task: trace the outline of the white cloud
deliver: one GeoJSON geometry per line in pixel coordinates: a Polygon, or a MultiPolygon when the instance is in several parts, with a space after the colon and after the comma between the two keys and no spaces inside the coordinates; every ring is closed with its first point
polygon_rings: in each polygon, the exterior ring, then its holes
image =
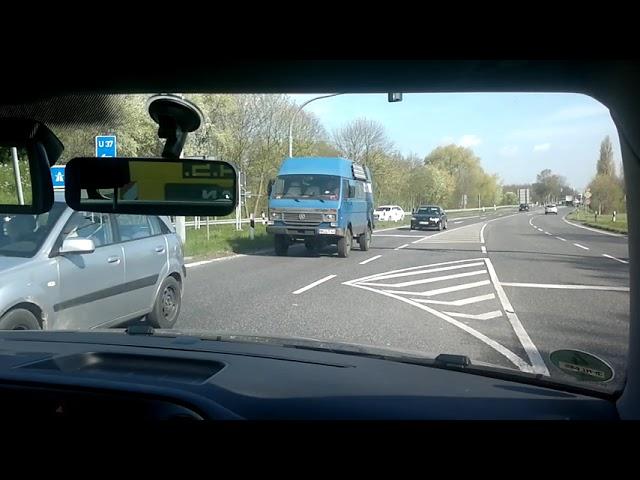
{"type": "Polygon", "coordinates": [[[519,150],[519,147],[514,145],[506,145],[500,149],[500,154],[503,156],[510,157],[516,155],[519,150]]]}
{"type": "Polygon", "coordinates": [[[469,147],[479,145],[481,142],[480,136],[469,134],[462,136],[457,143],[462,146],[465,147],[469,147]]]}
{"type": "Polygon", "coordinates": [[[550,149],[551,144],[549,143],[542,143],[544,144],[539,144],[534,146],[533,149],[534,153],[536,151],[546,151],[550,149]]]}
{"type": "Polygon", "coordinates": [[[441,139],[440,145],[445,145],[454,144],[465,147],[470,147],[478,145],[482,142],[481,138],[479,136],[471,134],[467,134],[460,137],[457,141],[454,137],[450,136],[446,136],[441,139]]]}
{"type": "Polygon", "coordinates": [[[600,104],[596,104],[592,105],[579,105],[563,108],[558,110],[549,116],[549,120],[573,120],[602,115],[609,113],[609,110],[604,106],[600,104]]]}

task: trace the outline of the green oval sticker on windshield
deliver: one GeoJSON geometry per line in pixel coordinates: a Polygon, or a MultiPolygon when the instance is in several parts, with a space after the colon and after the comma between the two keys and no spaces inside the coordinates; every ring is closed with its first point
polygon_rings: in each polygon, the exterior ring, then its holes
{"type": "Polygon", "coordinates": [[[550,353],[550,360],[556,367],[565,373],[581,381],[607,382],[613,378],[614,374],[613,368],[603,360],[591,354],[585,352],[574,350],[558,350],[550,353]]]}

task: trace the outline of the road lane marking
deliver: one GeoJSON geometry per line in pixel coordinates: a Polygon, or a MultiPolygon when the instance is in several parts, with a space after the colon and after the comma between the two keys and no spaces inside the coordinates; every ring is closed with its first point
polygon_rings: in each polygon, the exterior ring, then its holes
{"type": "Polygon", "coordinates": [[[475,262],[453,265],[449,265],[444,267],[430,268],[422,270],[416,269],[412,271],[403,272],[399,273],[381,274],[375,276],[375,278],[366,279],[370,281],[385,280],[396,278],[405,277],[415,275],[426,274],[459,269],[472,267],[477,266],[483,266],[485,262],[479,261],[475,262]]]}
{"type": "Polygon", "coordinates": [[[589,290],[612,291],[628,292],[631,290],[627,287],[602,286],[594,285],[584,285],[562,284],[547,284],[527,283],[505,282],[501,282],[501,286],[531,288],[554,289],[579,290],[589,290]]]}
{"type": "Polygon", "coordinates": [[[452,312],[443,311],[443,313],[455,317],[482,320],[487,320],[495,318],[502,317],[502,311],[493,311],[482,314],[466,314],[462,313],[452,312]]]}
{"type": "Polygon", "coordinates": [[[549,377],[549,372],[538,350],[525,330],[499,281],[491,260],[488,258],[484,258],[488,272],[503,308],[515,333],[526,352],[533,368],[534,373],[538,373],[549,377]]]}
{"type": "Polygon", "coordinates": [[[564,222],[575,227],[580,228],[594,232],[617,237],[628,238],[626,235],[619,234],[602,230],[600,230],[588,227],[571,222],[566,219],[566,216],[562,218],[564,222]]]}
{"type": "MultiPolygon", "coordinates": [[[[405,272],[432,267],[438,267],[444,265],[451,265],[463,263],[468,262],[474,262],[482,260],[482,258],[471,258],[469,259],[457,260],[453,261],[441,262],[433,264],[410,267],[384,272],[383,276],[384,275],[393,274],[403,272],[405,272]]],[[[373,274],[351,280],[343,283],[343,284],[348,285],[352,283],[360,282],[372,279],[381,275],[382,274],[373,274]]]]}
{"type": "Polygon", "coordinates": [[[483,244],[485,243],[484,236],[484,231],[487,225],[487,223],[485,223],[482,227],[480,231],[480,243],[483,244]]]}
{"type": "Polygon", "coordinates": [[[394,249],[394,250],[398,250],[403,249],[409,246],[409,244],[404,244],[400,246],[394,249]]]}
{"type": "Polygon", "coordinates": [[[545,231],[544,233],[547,235],[553,235],[550,233],[545,231]]]}
{"type": "Polygon", "coordinates": [[[481,281],[471,283],[459,285],[421,292],[404,291],[384,290],[383,291],[400,294],[429,297],[441,294],[473,288],[483,286],[489,285],[491,282],[488,280],[481,281]]]}
{"type": "Polygon", "coordinates": [[[442,305],[451,306],[462,306],[480,302],[482,301],[495,299],[495,295],[492,293],[489,294],[476,296],[458,300],[452,301],[435,300],[427,299],[416,298],[412,298],[412,300],[422,303],[442,305]]]}
{"type": "Polygon", "coordinates": [[[481,247],[481,252],[485,254],[487,253],[486,247],[483,244],[481,247]]]}
{"type": "Polygon", "coordinates": [[[291,292],[295,295],[301,294],[302,293],[335,277],[338,275],[333,274],[335,275],[329,275],[318,280],[312,283],[293,292],[291,292]]]}
{"type": "Polygon", "coordinates": [[[456,320],[450,316],[427,306],[411,300],[411,299],[399,296],[394,293],[381,290],[351,282],[344,282],[352,286],[384,295],[395,299],[416,307],[433,315],[455,326],[468,333],[492,348],[505,357],[522,371],[528,372],[532,371],[531,366],[516,354],[498,342],[488,337],[480,332],[460,321],[456,320]]]}
{"type": "Polygon", "coordinates": [[[482,275],[487,273],[487,271],[483,269],[470,272],[461,273],[423,279],[404,282],[393,284],[388,284],[369,282],[359,282],[364,285],[382,287],[404,287],[429,283],[432,283],[447,280],[472,276],[482,275]]]}
{"type": "MultiPolygon", "coordinates": [[[[418,235],[398,234],[379,234],[375,233],[371,236],[378,237],[385,237],[404,238],[418,238],[418,235]]],[[[420,236],[419,238],[424,238],[424,236],[420,236]]]]}
{"type": "Polygon", "coordinates": [[[530,218],[529,223],[532,227],[537,228],[536,226],[532,224],[532,222],[533,218],[530,218]]]}
{"type": "Polygon", "coordinates": [[[573,243],[573,245],[580,248],[585,250],[589,250],[589,248],[584,246],[577,243],[573,243]]]}
{"type": "Polygon", "coordinates": [[[544,230],[542,228],[536,227],[538,231],[543,232],[544,230]]]}
{"type": "Polygon", "coordinates": [[[555,238],[564,242],[566,242],[566,239],[562,238],[563,237],[556,236],[555,238]]]}
{"type": "Polygon", "coordinates": [[[404,226],[392,227],[380,229],[375,229],[374,232],[381,232],[393,230],[404,230],[408,229],[409,225],[402,225],[404,226]]]}
{"type": "Polygon", "coordinates": [[[381,257],[383,255],[377,255],[358,263],[361,265],[363,265],[375,260],[381,257]]]}
{"type": "Polygon", "coordinates": [[[619,259],[610,255],[606,254],[602,254],[602,256],[609,258],[624,264],[628,264],[630,262],[620,259],[619,259]]]}

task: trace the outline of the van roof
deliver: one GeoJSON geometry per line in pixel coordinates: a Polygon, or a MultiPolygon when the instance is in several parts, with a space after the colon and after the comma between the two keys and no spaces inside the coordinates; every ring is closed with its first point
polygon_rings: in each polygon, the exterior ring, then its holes
{"type": "Polygon", "coordinates": [[[341,157],[290,157],[284,159],[279,171],[279,175],[306,174],[329,175],[335,175],[348,178],[353,178],[352,161],[341,157]]]}

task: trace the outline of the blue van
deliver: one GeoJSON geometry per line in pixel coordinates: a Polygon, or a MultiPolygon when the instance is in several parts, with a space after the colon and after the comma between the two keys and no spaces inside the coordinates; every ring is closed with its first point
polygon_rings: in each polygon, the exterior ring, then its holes
{"type": "Polygon", "coordinates": [[[360,249],[366,251],[370,248],[372,231],[375,226],[373,216],[374,205],[370,171],[348,159],[332,157],[297,157],[284,159],[276,179],[269,183],[268,219],[267,232],[273,234],[276,254],[282,256],[286,255],[290,245],[296,242],[303,242],[310,253],[328,244],[337,244],[338,255],[343,258],[348,256],[354,241],[358,242],[360,249]]]}

